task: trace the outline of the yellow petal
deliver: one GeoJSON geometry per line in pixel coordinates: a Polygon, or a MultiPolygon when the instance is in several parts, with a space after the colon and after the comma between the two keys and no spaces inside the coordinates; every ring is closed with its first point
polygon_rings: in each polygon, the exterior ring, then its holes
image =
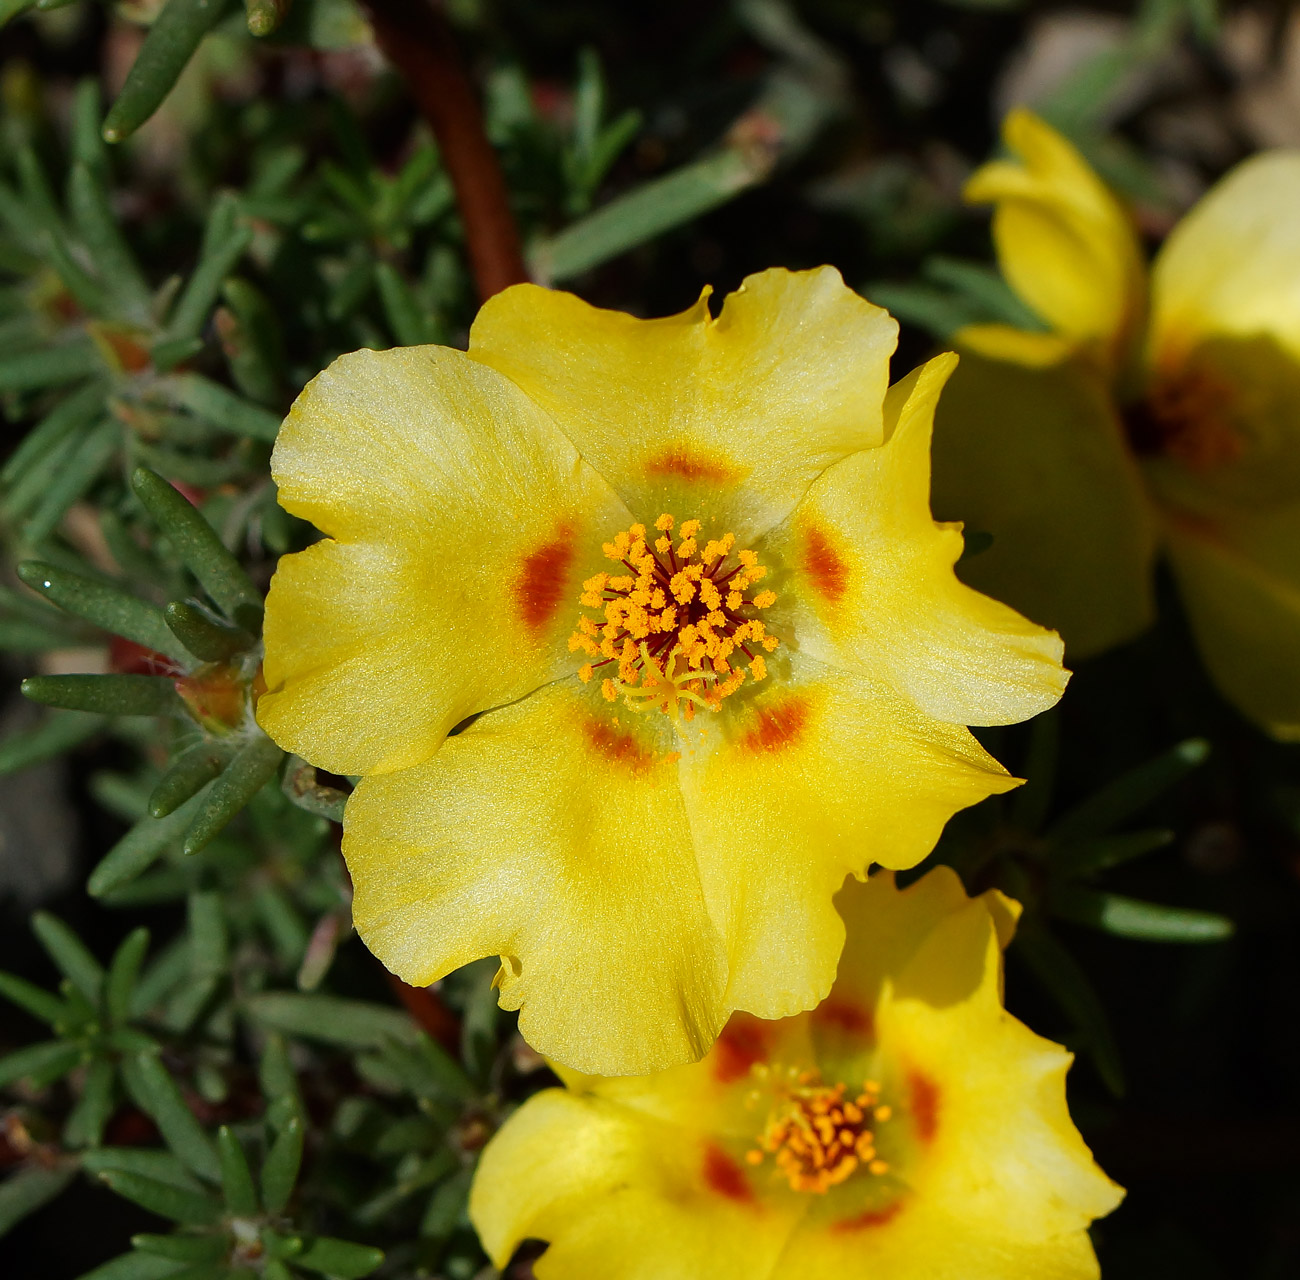
{"type": "Polygon", "coordinates": [[[752,1145],[761,1117],[757,1117],[744,1085],[756,1064],[813,1062],[812,1025],[806,1016],[767,1020],[741,1012],[733,1014],[709,1053],[700,1062],[669,1069],[646,1076],[603,1077],[582,1074],[556,1063],[552,1066],[571,1092],[594,1095],[661,1121],[700,1133],[729,1138],[732,1150],[752,1145]]]}
{"type": "Polygon", "coordinates": [[[1052,328],[1071,340],[1093,344],[1112,365],[1118,363],[1144,309],[1144,270],[1137,240],[1128,216],[1076,149],[1049,125],[1025,109],[1012,110],[1003,125],[1004,142],[1016,159],[987,163],[971,177],[963,194],[972,203],[994,203],[993,234],[1001,271],[1013,288],[1052,328]]]}
{"type": "Polygon", "coordinates": [[[792,588],[781,593],[800,650],[833,665],[885,681],[929,716],[955,724],[1003,724],[1027,719],[1057,702],[1066,683],[1060,638],[1030,622],[1010,608],[961,584],[952,569],[964,546],[957,527],[937,525],[930,515],[930,438],[936,400],[957,359],[949,354],[935,358],[890,390],[885,407],[886,443],[848,458],[820,476],[773,543],[789,569],[792,588]]]}
{"type": "Polygon", "coordinates": [[[1300,275],[1300,228],[1295,213],[1300,204],[1300,151],[1276,151],[1254,156],[1236,167],[1209,192],[1173,230],[1155,261],[1152,284],[1152,346],[1155,363],[1176,362],[1204,337],[1215,335],[1245,336],[1259,333],[1273,336],[1295,356],[1300,356],[1300,295],[1295,284],[1300,275]]]}
{"type": "Polygon", "coordinates": [[[385,964],[411,984],[424,986],[460,965],[486,955],[502,955],[501,1004],[520,1009],[520,1031],[537,1050],[580,1070],[612,1075],[642,1073],[699,1058],[724,1023],[724,948],[705,906],[666,717],[645,715],[629,730],[611,722],[607,704],[574,681],[562,681],[475,721],[422,766],[362,781],[346,807],[343,850],[355,885],[354,920],[363,940],[385,964]]]}
{"type": "Polygon", "coordinates": [[[1273,533],[1268,554],[1278,561],[1287,556],[1292,571],[1285,574],[1220,537],[1171,521],[1168,534],[1168,549],[1191,625],[1204,661],[1220,690],[1241,712],[1270,733],[1285,741],[1300,741],[1300,574],[1300,509],[1292,509],[1287,520],[1272,519],[1264,526],[1273,533]]]}
{"type": "Polygon", "coordinates": [[[810,1220],[795,1230],[781,1261],[767,1280],[907,1280],[1050,1280],[1098,1280],[1100,1271],[1088,1233],[1081,1230],[1047,1240],[1012,1240],[915,1200],[876,1222],[868,1214],[862,1226],[828,1230],[810,1220]]]}
{"type": "Polygon", "coordinates": [[[908,1080],[927,1080],[926,1122],[919,1131],[921,1146],[909,1169],[909,1182],[918,1201],[969,1225],[991,1240],[1044,1242],[1083,1233],[1089,1221],[1114,1209],[1124,1193],[1099,1170],[1069,1116],[1063,1080],[1073,1057],[1061,1047],[1039,1037],[1003,1010],[1000,995],[1001,950],[993,919],[979,903],[943,918],[895,979],[887,979],[875,1020],[882,1057],[903,1065],[908,1080]]]}
{"type": "Polygon", "coordinates": [[[1031,368],[1043,368],[1058,364],[1072,355],[1075,350],[1075,344],[1055,333],[1043,333],[1017,329],[1010,325],[988,323],[963,325],[952,337],[953,344],[963,351],[969,351],[990,359],[1005,361],[1031,368]]]}
{"type": "Polygon", "coordinates": [[[352,774],[403,769],[430,757],[449,728],[471,714],[516,698],[579,664],[564,642],[577,617],[580,582],[602,563],[600,541],[628,522],[626,509],[550,421],[507,380],[458,352],[434,346],[344,355],[306,387],[282,427],[272,460],[281,503],[334,538],[282,559],[267,602],[265,677],[270,691],[259,701],[259,722],[279,744],[334,772],[352,774]]]}
{"type": "Polygon", "coordinates": [[[748,278],[713,320],[705,298],[680,315],[649,321],[592,307],[572,295],[523,284],[500,293],[484,305],[471,331],[470,356],[506,374],[554,419],[642,520],[650,522],[665,510],[686,518],[724,519],[742,541],[783,518],[818,472],[848,453],[880,442],[880,412],[898,327],[891,317],[847,288],[836,269],[825,267],[803,273],[774,269],[748,278]]]}
{"type": "Polygon", "coordinates": [[[1017,785],[963,727],[934,720],[886,687],[795,653],[786,672],[755,689],[732,719],[682,755],[682,782],[708,907],[727,942],[731,971],[726,1003],[770,1019],[811,1008],[830,988],[844,938],[843,923],[831,904],[847,873],[862,875],[871,863],[910,868],[930,852],[948,818],[959,809],[1017,785]]]}
{"type": "Polygon", "coordinates": [[[804,1206],[797,1204],[776,1208],[743,1196],[743,1172],[718,1148],[689,1131],[593,1096],[579,1097],[556,1090],[534,1096],[506,1122],[484,1150],[470,1197],[469,1215],[495,1265],[503,1267],[520,1241],[535,1237],[551,1241],[548,1250],[533,1266],[539,1280],[738,1280],[769,1276],[804,1206]],[[722,1194],[715,1184],[723,1180],[735,1194],[722,1194]],[[719,1154],[731,1167],[716,1165],[719,1154]]]}
{"type": "Polygon", "coordinates": [[[965,354],[937,406],[934,440],[933,504],[939,519],[964,521],[967,531],[993,535],[992,545],[958,566],[963,580],[1063,634],[1068,658],[1083,658],[1129,639],[1147,627],[1154,616],[1152,573],[1155,544],[1155,518],[1138,469],[1127,447],[1108,391],[1094,375],[1076,362],[1038,371],[965,354]]]}

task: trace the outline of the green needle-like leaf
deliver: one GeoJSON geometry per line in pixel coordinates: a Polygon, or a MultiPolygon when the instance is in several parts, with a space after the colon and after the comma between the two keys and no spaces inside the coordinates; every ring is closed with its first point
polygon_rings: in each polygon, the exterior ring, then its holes
{"type": "Polygon", "coordinates": [[[285,1123],[269,1149],[262,1166],[260,1178],[262,1204],[267,1213],[277,1215],[284,1212],[296,1183],[303,1153],[304,1135],[303,1120],[295,1115],[285,1123]]]}
{"type": "Polygon", "coordinates": [[[61,972],[92,1007],[97,1006],[102,992],[105,976],[103,968],[72,930],[58,918],[42,910],[34,914],[31,921],[31,927],[39,942],[61,972]]]}
{"type": "Polygon", "coordinates": [[[105,1007],[110,1020],[115,1026],[129,1022],[132,996],[149,946],[150,936],[148,929],[139,926],[130,933],[119,946],[113,957],[108,971],[105,989],[105,1007]]]}
{"type": "Polygon", "coordinates": [[[1049,907],[1056,916],[1118,936],[1154,942],[1197,943],[1222,940],[1234,932],[1234,924],[1227,917],[1211,912],[1152,903],[1071,884],[1053,886],[1048,901],[1049,907]]]}
{"type": "Polygon", "coordinates": [[[123,319],[144,326],[150,322],[151,295],[145,278],[121,231],[101,182],[84,163],[76,163],[71,170],[68,189],[70,214],[113,305],[112,309],[123,319]]]}
{"type": "Polygon", "coordinates": [[[1017,929],[1013,953],[1023,958],[1040,982],[1069,1016],[1086,1039],[1093,1062],[1106,1087],[1118,1098],[1125,1094],[1125,1077],[1118,1050],[1104,1006],[1086,975],[1062,944],[1039,924],[1027,920],[1017,929]]]}
{"type": "Polygon", "coordinates": [[[92,374],[103,372],[103,363],[95,346],[87,340],[80,338],[70,342],[0,359],[0,393],[37,390],[49,387],[62,386],[92,374]]]}
{"type": "Polygon", "coordinates": [[[228,937],[221,895],[212,891],[190,893],[188,901],[188,919],[190,939],[190,957],[191,973],[196,980],[224,976],[228,963],[228,937]]]}
{"type": "Polygon", "coordinates": [[[0,970],[0,995],[49,1025],[53,1026],[64,1021],[67,1015],[67,1004],[56,996],[21,977],[0,970]]]}
{"type": "Polygon", "coordinates": [[[195,373],[173,375],[168,386],[177,403],[212,424],[236,434],[271,443],[276,439],[280,425],[279,416],[214,382],[195,373]]]}
{"type": "Polygon", "coordinates": [[[229,765],[208,790],[184,841],[183,851],[187,856],[199,852],[236,816],[274,775],[284,755],[283,751],[267,737],[260,733],[238,751],[229,765]]]}
{"type": "Polygon", "coordinates": [[[173,601],[167,605],[163,615],[167,626],[187,652],[206,662],[222,662],[248,649],[255,643],[255,637],[241,628],[231,626],[210,617],[200,608],[182,601],[173,601]]]}
{"type": "Polygon", "coordinates": [[[105,420],[96,425],[77,442],[71,452],[60,460],[58,469],[22,529],[22,537],[29,544],[39,544],[55,530],[69,509],[92,485],[118,450],[121,442],[121,427],[115,420],[105,420]]]}
{"type": "Polygon", "coordinates": [[[1154,829],[1098,838],[1078,844],[1052,850],[1049,854],[1049,869],[1056,876],[1062,878],[1087,877],[1135,859],[1169,845],[1174,840],[1174,833],[1166,829],[1154,829]]]}
{"type": "Polygon", "coordinates": [[[217,1145],[221,1168],[221,1178],[228,1211],[233,1215],[246,1217],[255,1214],[258,1209],[257,1193],[247,1158],[239,1141],[227,1126],[221,1126],[217,1133],[217,1145]]]}
{"type": "Polygon", "coordinates": [[[81,1276],[78,1280],[175,1280],[177,1273],[176,1263],[172,1260],[141,1252],[132,1252],[119,1256],[81,1276]]]}
{"type": "Polygon", "coordinates": [[[145,1253],[182,1262],[210,1262],[223,1258],[230,1250],[229,1236],[216,1234],[192,1235],[173,1234],[169,1235],[139,1234],[131,1238],[132,1247],[145,1253]]]}
{"type": "Polygon", "coordinates": [[[419,1233],[423,1238],[444,1239],[450,1235],[462,1218],[468,1198],[472,1171],[465,1169],[458,1172],[440,1184],[433,1192],[420,1225],[419,1233]]]}
{"type": "Polygon", "coordinates": [[[0,1058],[0,1087],[24,1078],[47,1080],[55,1079],[69,1071],[82,1060],[82,1049],[77,1045],[58,1040],[31,1045],[0,1058]]]}
{"type": "Polygon", "coordinates": [[[12,1227],[56,1198],[76,1175],[75,1165],[68,1164],[51,1168],[33,1166],[22,1169],[0,1183],[0,1237],[4,1236],[12,1227]]]}
{"type": "MultiPolygon", "coordinates": [[[[286,1043],[280,1035],[273,1033],[267,1037],[259,1065],[259,1083],[272,1112],[278,1108],[285,1118],[301,1113],[302,1106],[295,1073],[286,1043]]],[[[271,1122],[277,1125],[284,1122],[272,1113],[271,1122]]]]}
{"type": "Polygon", "coordinates": [[[40,561],[25,561],[18,566],[18,575],[25,584],[62,609],[108,632],[115,634],[188,665],[191,660],[190,654],[168,626],[160,609],[113,586],[40,561]]]}
{"type": "Polygon", "coordinates": [[[1116,779],[1066,814],[1048,829],[1045,837],[1050,843],[1061,844],[1106,833],[1141,810],[1205,760],[1209,753],[1209,745],[1204,739],[1189,739],[1163,754],[1116,779]]]}
{"type": "Polygon", "coordinates": [[[174,812],[221,772],[231,758],[231,748],[224,741],[200,741],[178,757],[159,781],[149,798],[149,812],[154,819],[163,819],[174,812]]]}
{"type": "MultiPolygon", "coordinates": [[[[176,343],[198,338],[219,293],[223,282],[253,238],[251,228],[241,223],[238,200],[231,193],[223,193],[215,202],[206,227],[196,266],[169,317],[162,341],[166,343],[176,343]]],[[[222,7],[229,0],[168,0],[168,9],[177,4],[190,5],[208,3],[215,7],[222,7]]],[[[165,367],[155,347],[155,365],[165,367]]]]}
{"type": "Polygon", "coordinates": [[[186,1225],[210,1225],[219,1218],[221,1210],[217,1202],[202,1194],[182,1189],[147,1176],[122,1170],[109,1170],[98,1175],[113,1191],[152,1212],[186,1225]]]}
{"type": "Polygon", "coordinates": [[[207,521],[175,488],[155,472],[140,467],[133,475],[132,482],[137,495],[172,543],[173,549],[221,611],[235,623],[260,631],[262,597],[235,557],[230,553],[207,521]]]}
{"type": "Polygon", "coordinates": [[[427,314],[423,311],[406,282],[391,264],[381,261],[376,264],[375,277],[389,327],[400,344],[407,346],[426,344],[434,341],[436,336],[427,314]]]}
{"type": "Polygon", "coordinates": [[[186,1104],[175,1081],[155,1053],[145,1052],[123,1061],[123,1071],[128,1086],[137,1104],[153,1118],[169,1147],[187,1168],[213,1183],[220,1179],[220,1165],[214,1146],[186,1104]]]}
{"type": "Polygon", "coordinates": [[[101,730],[107,722],[104,717],[75,712],[55,712],[33,728],[14,735],[0,743],[0,777],[65,754],[101,730]]]}
{"type": "Polygon", "coordinates": [[[21,683],[21,690],[26,697],[46,705],[107,715],[141,715],[187,717],[188,713],[169,678],[157,676],[84,674],[78,675],[28,677],[21,683]]]}
{"type": "Polygon", "coordinates": [[[103,1131],[112,1113],[114,1102],[114,1085],[116,1073],[112,1062],[106,1058],[98,1058],[90,1064],[83,1081],[81,1095],[64,1125],[64,1143],[72,1147],[99,1145],[103,1131]]]}
{"type": "Polygon", "coordinates": [[[385,1255],[379,1249],[328,1237],[320,1237],[308,1241],[304,1249],[293,1259],[295,1266],[327,1274],[340,1280],[356,1280],[369,1275],[382,1264],[385,1255]]]}
{"type": "Polygon", "coordinates": [[[227,7],[226,0],[168,0],[151,27],[124,84],[104,123],[103,136],[110,143],[120,142],[132,133],[151,116],[170,91],[203,38],[222,16],[227,7]]]}
{"type": "MultiPolygon", "coordinates": [[[[26,434],[0,470],[0,481],[6,486],[15,486],[32,468],[41,467],[37,485],[43,488],[48,469],[42,466],[61,442],[80,427],[84,427],[102,411],[107,393],[104,384],[97,381],[80,388],[66,397],[26,434]]],[[[14,498],[12,494],[6,503],[6,510],[15,511],[14,498]]]]}
{"type": "Polygon", "coordinates": [[[215,322],[233,379],[243,393],[257,403],[273,406],[279,401],[284,383],[284,350],[278,317],[273,306],[259,290],[241,278],[229,278],[223,285],[222,295],[227,306],[216,311],[215,322]]]}
{"type": "Polygon", "coordinates": [[[34,7],[34,0],[0,0],[0,29],[14,19],[34,7]]]}
{"type": "Polygon", "coordinates": [[[180,1189],[198,1192],[203,1190],[203,1185],[194,1178],[171,1152],[163,1149],[103,1147],[81,1153],[80,1157],[83,1168],[94,1174],[110,1171],[123,1171],[141,1175],[180,1189]]]}
{"type": "Polygon", "coordinates": [[[252,996],[244,1003],[248,1015],[262,1025],[293,1036],[356,1049],[381,1048],[390,1038],[411,1046],[419,1041],[420,1033],[408,1016],[399,1010],[363,1001],[324,995],[287,992],[268,992],[252,996]]]}
{"type": "Polygon", "coordinates": [[[147,816],[139,821],[109,851],[91,873],[87,883],[87,890],[92,896],[101,897],[132,881],[156,861],[170,845],[179,843],[202,802],[201,794],[188,800],[173,812],[162,818],[147,816]]]}

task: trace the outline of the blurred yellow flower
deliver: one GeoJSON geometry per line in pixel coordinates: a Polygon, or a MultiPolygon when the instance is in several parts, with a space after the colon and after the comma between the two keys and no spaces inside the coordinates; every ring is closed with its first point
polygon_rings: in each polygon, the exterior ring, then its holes
{"type": "Polygon", "coordinates": [[[643,1078],[599,1079],[561,1070],[566,1087],[534,1095],[506,1123],[484,1151],[470,1198],[470,1215],[494,1264],[502,1267],[521,1240],[538,1237],[550,1246],[534,1266],[539,1280],[750,1280],[1084,1280],[1099,1274],[1086,1226],[1116,1206],[1123,1193],[1098,1170],[1068,1114],[1063,1081],[1072,1056],[1008,1016],[1001,1003],[1001,949],[1012,933],[1019,906],[993,891],[971,901],[950,869],[940,867],[903,892],[886,873],[846,885],[837,900],[849,930],[838,978],[827,1000],[811,1013],[768,1023],[738,1013],[704,1061],[643,1078]]]}
{"type": "Polygon", "coordinates": [[[610,1074],[644,1072],[700,1058],[735,1008],[774,1018],[812,1007],[831,985],[844,934],[831,900],[847,873],[920,861],[953,811],[1015,784],[963,726],[1019,721],[1056,702],[1064,683],[1058,638],[957,582],[960,532],[929,517],[929,444],[934,405],[955,357],[939,357],[885,393],[896,324],[826,269],[752,276],[713,319],[705,299],[678,316],[646,322],[531,285],[509,289],[481,309],[466,353],[431,346],[346,355],[308,385],[283,425],[272,463],[282,503],[329,537],[281,563],[269,592],[261,724],[279,744],[336,773],[365,775],[347,805],[343,850],[355,884],[354,919],[365,942],[402,978],[421,986],[482,955],[501,955],[500,995],[533,1045],[563,1063],[610,1074]]]}
{"type": "Polygon", "coordinates": [[[1005,141],[1014,158],[984,165],[967,184],[969,200],[994,204],[993,235],[1003,275],[1046,326],[1041,333],[1000,325],[970,325],[955,336],[964,358],[937,418],[934,509],[995,537],[990,550],[963,565],[963,577],[1063,633],[1071,656],[1087,656],[1143,631],[1153,617],[1153,563],[1158,550],[1168,556],[1206,665],[1224,694],[1254,721],[1282,739],[1300,739],[1300,238],[1300,152],[1264,152],[1233,169],[1174,229],[1147,274],[1130,218],[1069,142],[1032,114],[1018,109],[1004,122],[1005,141]]]}

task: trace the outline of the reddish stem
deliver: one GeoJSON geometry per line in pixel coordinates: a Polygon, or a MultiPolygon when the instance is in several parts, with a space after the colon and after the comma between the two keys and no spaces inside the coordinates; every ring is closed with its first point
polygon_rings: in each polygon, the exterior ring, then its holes
{"type": "Polygon", "coordinates": [[[485,133],[482,115],[473,88],[461,64],[454,37],[442,13],[425,0],[364,0],[381,50],[404,77],[439,146],[443,162],[452,181],[465,230],[469,256],[481,300],[528,278],[519,236],[509,202],[505,181],[495,152],[485,133]]]}

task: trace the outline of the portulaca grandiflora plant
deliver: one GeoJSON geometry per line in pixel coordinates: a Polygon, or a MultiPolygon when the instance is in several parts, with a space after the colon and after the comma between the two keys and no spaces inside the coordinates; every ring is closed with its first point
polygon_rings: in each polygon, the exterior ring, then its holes
{"type": "Polygon", "coordinates": [[[994,1280],[1291,1275],[1293,1192],[1274,1172],[1295,1120],[1285,1016],[1296,987],[1297,690],[1295,152],[1244,145],[1245,107],[1210,95],[1254,37],[1178,0],[1107,21],[1118,45],[999,121],[1035,75],[993,79],[1003,46],[1032,71],[1058,19],[936,0],[869,7],[754,0],[701,8],[363,0],[169,0],[153,6],[0,5],[0,412],[0,637],[10,681],[0,719],[0,1248],[6,1276],[80,1280],[994,1280]],[[1192,163],[1140,95],[1151,67],[1201,66],[1179,120],[1231,119],[1192,163]]]}

